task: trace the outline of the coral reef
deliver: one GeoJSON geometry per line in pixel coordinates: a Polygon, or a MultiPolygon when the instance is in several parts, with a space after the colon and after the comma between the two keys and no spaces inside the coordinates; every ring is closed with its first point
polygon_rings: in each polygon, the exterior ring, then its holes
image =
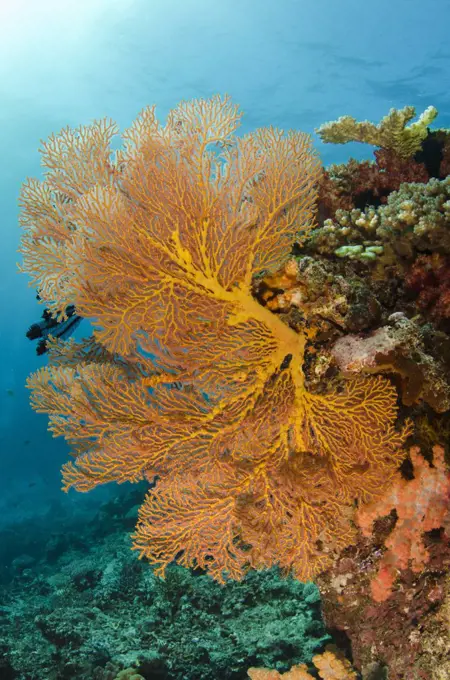
{"type": "MultiPolygon", "coordinates": [[[[400,379],[400,393],[404,404],[410,406],[422,400],[428,404],[438,413],[442,413],[450,409],[450,385],[448,381],[450,367],[446,364],[441,356],[434,357],[428,353],[427,345],[431,345],[430,352],[434,343],[430,341],[431,329],[419,325],[399,312],[389,316],[388,325],[381,327],[366,337],[349,334],[338,339],[331,348],[331,355],[344,375],[367,373],[386,373],[397,374],[400,379]]],[[[436,332],[432,336],[436,342],[436,332]]]]}
{"type": "Polygon", "coordinates": [[[393,152],[385,149],[377,149],[374,153],[375,161],[365,161],[359,162],[351,158],[347,164],[333,165],[324,170],[319,189],[320,212],[323,219],[333,217],[338,209],[347,210],[362,209],[368,204],[377,206],[386,202],[387,198],[392,191],[398,191],[402,183],[427,182],[430,176],[425,164],[411,159],[402,159],[393,152]]]}
{"type": "Polygon", "coordinates": [[[372,600],[370,584],[375,575],[382,552],[382,545],[396,519],[389,517],[376,523],[376,539],[360,538],[356,545],[346,549],[335,563],[333,569],[319,576],[317,580],[322,596],[322,606],[325,622],[337,642],[343,647],[347,643],[351,649],[353,664],[362,674],[364,680],[387,677],[391,680],[410,680],[417,677],[433,680],[441,680],[443,669],[448,668],[449,637],[448,632],[448,573],[450,565],[450,546],[432,533],[425,535],[423,540],[430,556],[428,563],[421,574],[416,574],[409,569],[399,573],[394,593],[386,600],[378,603],[372,600]],[[432,651],[433,638],[436,646],[432,651]]]}
{"type": "Polygon", "coordinates": [[[413,293],[417,307],[424,314],[430,317],[438,327],[450,318],[450,257],[441,255],[436,252],[431,255],[422,255],[417,258],[406,276],[405,283],[407,291],[413,293]]]}
{"type": "Polygon", "coordinates": [[[415,446],[411,451],[412,470],[407,477],[399,473],[390,493],[377,505],[359,508],[358,517],[365,538],[361,537],[356,545],[344,550],[332,569],[317,578],[323,598],[323,610],[326,623],[334,632],[335,637],[350,640],[354,664],[362,672],[363,678],[387,677],[391,680],[408,680],[415,677],[436,680],[446,677],[450,644],[448,632],[448,573],[450,564],[449,519],[450,476],[442,447],[434,446],[432,464],[426,461],[415,446]],[[437,646],[432,649],[432,639],[437,646]]]}
{"type": "Polygon", "coordinates": [[[428,131],[415,155],[406,161],[385,149],[376,150],[376,163],[350,161],[344,166],[328,168],[321,185],[316,228],[293,250],[296,260],[285,270],[257,283],[259,296],[267,305],[291,323],[309,328],[305,370],[307,384],[319,390],[331,386],[340,375],[387,374],[398,387],[403,413],[412,416],[415,428],[414,439],[424,446],[417,471],[408,459],[396,479],[400,489],[410,480],[411,501],[419,509],[424,503],[425,486],[419,480],[428,478],[430,503],[440,483],[439,527],[426,532],[419,513],[410,521],[416,532],[414,542],[409,535],[410,556],[425,555],[425,562],[396,561],[395,582],[384,583],[384,601],[373,602],[371,583],[383,585],[383,556],[390,561],[389,538],[407,551],[398,517],[407,512],[406,506],[397,510],[386,509],[388,515],[376,521],[372,538],[360,536],[353,547],[346,548],[327,571],[318,576],[326,622],[341,645],[351,647],[355,666],[362,672],[364,678],[385,677],[395,680],[408,680],[412,677],[440,680],[448,675],[448,570],[449,566],[448,519],[444,512],[449,465],[438,454],[438,469],[424,461],[431,461],[431,447],[449,441],[450,337],[446,314],[448,239],[450,233],[448,159],[449,131],[428,131]],[[397,163],[397,173],[381,172],[380,161],[383,157],[397,163]],[[401,177],[403,169],[417,175],[401,177]],[[433,636],[436,640],[435,654],[432,649],[433,636]]]}
{"type": "Polygon", "coordinates": [[[35,410],[49,414],[51,431],[69,441],[75,461],[63,465],[64,487],[84,491],[111,481],[159,480],[144,499],[133,546],[163,573],[174,559],[184,566],[205,569],[218,580],[242,578],[249,568],[261,569],[276,565],[306,581],[332,563],[332,554],[354,541],[355,529],[351,522],[354,498],[367,502],[382,496],[404,455],[402,445],[411,428],[396,427],[397,395],[394,386],[382,376],[351,379],[325,394],[306,390],[303,368],[307,330],[292,327],[253,296],[253,281],[260,274],[274,272],[288,260],[293,238],[305,239],[313,224],[321,166],[307,135],[268,128],[240,137],[234,135],[241,114],[227,97],[183,103],[169,114],[165,127],[158,124],[153,107],[145,110],[124,137],[125,146],[111,162],[110,139],[117,129],[109,120],[54,136],[43,146],[44,182],[27,181],[22,192],[23,269],[31,274],[47,307],[56,312],[74,303],[78,314],[96,321],[95,341],[115,359],[91,362],[87,353],[75,364],[70,344],[67,361],[38,370],[28,381],[35,410]]]}
{"type": "MultiPolygon", "coordinates": [[[[356,680],[357,676],[350,663],[334,646],[329,645],[324,653],[313,657],[312,662],[317,670],[320,678],[324,680],[356,680]]],[[[250,668],[247,673],[251,680],[315,680],[316,674],[312,675],[309,673],[306,664],[302,664],[294,666],[288,671],[284,673],[267,669],[257,668],[250,668]]]]}
{"type": "MultiPolygon", "coordinates": [[[[398,572],[409,567],[415,573],[421,573],[430,559],[430,554],[423,543],[422,534],[450,525],[450,476],[444,460],[444,449],[435,445],[433,449],[433,468],[421,455],[417,447],[411,449],[410,456],[413,467],[414,480],[406,480],[399,474],[387,494],[380,501],[361,507],[357,515],[357,521],[365,536],[370,536],[375,519],[389,515],[394,508],[397,516],[395,527],[384,544],[387,550],[381,559],[376,577],[371,582],[372,597],[377,602],[382,602],[390,596],[398,572]]],[[[450,535],[445,535],[446,540],[450,540],[450,535]]]]}
{"type": "Polygon", "coordinates": [[[17,525],[0,534],[1,565],[0,584],[0,677],[22,680],[114,680],[127,669],[149,680],[246,680],[248,666],[266,666],[284,671],[296,664],[309,664],[330,640],[321,618],[319,592],[312,583],[304,584],[292,578],[282,578],[277,570],[252,572],[239,583],[230,581],[222,587],[204,574],[173,566],[168,568],[165,581],[155,577],[151,569],[129,549],[129,528],[136,520],[138,507],[145,493],[145,483],[127,490],[123,487],[114,499],[102,504],[94,517],[55,509],[49,517],[17,525]]]}
{"type": "Polygon", "coordinates": [[[337,209],[333,218],[325,219],[321,227],[310,232],[307,252],[317,252],[322,255],[344,255],[342,248],[347,247],[349,256],[353,253],[363,253],[369,246],[374,255],[364,257],[373,261],[376,255],[383,255],[387,243],[396,258],[411,260],[418,254],[429,251],[444,254],[450,253],[450,178],[440,180],[432,178],[426,184],[420,183],[402,184],[399,189],[390,193],[385,204],[377,207],[370,204],[364,208],[337,209]]]}
{"type": "MultiPolygon", "coordinates": [[[[79,343],[48,338],[49,366],[29,378],[34,408],[50,415],[50,429],[67,440],[76,459],[63,467],[65,486],[85,490],[107,481],[151,483],[134,536],[135,546],[157,569],[148,571],[121,547],[107,565],[98,554],[78,560],[70,588],[95,602],[91,620],[109,642],[96,667],[86,660],[96,641],[79,610],[43,610],[28,604],[33,624],[12,606],[4,615],[8,627],[25,622],[70,661],[80,677],[115,680],[121,672],[156,678],[231,678],[258,678],[357,677],[367,680],[448,680],[449,463],[444,448],[450,433],[450,177],[450,133],[428,129],[437,112],[432,106],[414,123],[415,109],[392,110],[378,125],[346,117],[319,129],[323,141],[338,143],[355,140],[375,145],[374,160],[321,168],[307,136],[270,129],[236,138],[240,114],[226,97],[179,105],[162,127],[148,108],[124,136],[125,146],[113,156],[109,144],[117,128],[108,120],[53,136],[43,147],[44,181],[29,180],[21,193],[24,267],[54,319],[63,322],[67,307],[96,322],[95,337],[79,343]],[[318,619],[318,592],[289,578],[282,586],[277,571],[254,573],[274,565],[319,585],[327,628],[356,670],[336,652],[324,652],[326,634],[318,619]],[[151,608],[153,619],[143,628],[133,617],[146,617],[139,604],[151,608]],[[221,600],[204,571],[224,583],[221,600]],[[110,638],[113,610],[123,621],[110,638]],[[196,571],[173,567],[175,561],[196,571]]],[[[10,631],[1,646],[7,678],[21,662],[29,679],[25,646],[15,655],[10,631]]],[[[22,553],[13,564],[16,583],[30,576],[30,556],[22,553]]],[[[57,558],[62,581],[71,568],[64,557],[57,558]]],[[[38,584],[57,601],[53,579],[38,584]]]]}

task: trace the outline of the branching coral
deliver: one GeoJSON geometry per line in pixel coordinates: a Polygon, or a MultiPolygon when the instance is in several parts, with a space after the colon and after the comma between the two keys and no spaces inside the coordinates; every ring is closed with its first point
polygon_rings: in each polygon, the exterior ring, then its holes
{"type": "Polygon", "coordinates": [[[399,190],[390,194],[385,205],[367,207],[363,210],[356,208],[349,210],[338,209],[333,217],[324,221],[323,226],[312,231],[309,238],[308,248],[323,254],[335,254],[339,256],[368,261],[374,260],[385,252],[384,244],[388,244],[395,252],[397,256],[410,259],[414,258],[417,251],[431,251],[446,254],[450,253],[450,177],[443,180],[431,179],[427,184],[419,183],[402,184],[399,190]]]}
{"type": "Polygon", "coordinates": [[[312,226],[320,167],[307,135],[267,128],[242,137],[233,136],[241,115],[227,97],[181,104],[169,114],[166,126],[159,125],[153,107],[145,110],[124,137],[126,146],[113,159],[109,145],[116,128],[108,120],[52,137],[43,147],[44,182],[29,180],[22,193],[23,269],[31,275],[42,299],[56,314],[70,302],[82,316],[95,320],[97,345],[53,347],[54,364],[29,378],[34,409],[50,414],[50,430],[70,442],[75,460],[63,466],[64,487],[86,491],[101,483],[159,479],[142,506],[133,546],[163,573],[170,561],[206,569],[216,578],[241,578],[250,565],[259,568],[277,564],[306,580],[330,563],[330,550],[349,544],[355,533],[349,519],[354,496],[365,502],[382,494],[403,455],[401,448],[406,432],[395,431],[396,391],[383,377],[348,382],[341,391],[327,395],[307,393],[302,368],[306,339],[251,296],[253,276],[282,266],[294,237],[303,239],[312,226]]]}
{"type": "Polygon", "coordinates": [[[421,145],[428,133],[428,127],[436,117],[438,112],[435,107],[430,106],[422,113],[417,121],[408,125],[416,114],[414,106],[407,106],[400,110],[393,108],[377,125],[368,121],[359,122],[351,116],[342,116],[338,120],[324,124],[316,131],[324,142],[337,143],[341,144],[353,141],[358,141],[395,152],[399,157],[407,158],[412,156],[421,149],[421,145]]]}
{"type": "Polygon", "coordinates": [[[444,449],[436,445],[433,449],[433,467],[424,459],[417,447],[411,449],[410,454],[414,469],[414,480],[406,480],[398,473],[391,489],[383,498],[358,511],[357,520],[365,536],[370,536],[374,521],[388,514],[395,508],[397,515],[397,523],[385,543],[387,550],[380,562],[378,573],[371,584],[373,599],[380,603],[390,596],[398,571],[407,569],[410,565],[413,572],[420,573],[429,559],[429,554],[423,542],[423,533],[439,528],[448,522],[450,491],[450,475],[444,460],[444,449]]]}
{"type": "Polygon", "coordinates": [[[401,184],[415,182],[428,182],[429,174],[424,164],[409,158],[400,157],[390,150],[378,149],[374,153],[375,161],[358,161],[351,159],[345,164],[329,166],[324,172],[320,183],[319,206],[324,219],[333,217],[337,210],[365,209],[367,205],[375,206],[385,203],[390,193],[400,189],[401,184]]]}
{"type": "Polygon", "coordinates": [[[413,248],[421,251],[430,250],[442,253],[450,253],[450,177],[443,180],[432,179],[426,184],[415,183],[402,185],[400,191],[391,193],[386,205],[378,208],[379,222],[376,231],[377,236],[385,241],[390,241],[400,255],[411,256],[413,248]]]}

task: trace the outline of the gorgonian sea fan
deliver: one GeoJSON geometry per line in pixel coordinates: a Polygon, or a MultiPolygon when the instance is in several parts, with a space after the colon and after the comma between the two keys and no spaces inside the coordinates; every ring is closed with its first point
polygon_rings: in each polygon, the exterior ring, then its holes
{"type": "Polygon", "coordinates": [[[324,395],[307,393],[302,368],[306,336],[295,331],[251,296],[251,283],[255,274],[273,271],[286,261],[293,240],[301,240],[312,226],[321,167],[308,135],[267,128],[239,137],[234,135],[241,115],[230,99],[218,97],[179,104],[162,127],[153,108],[146,108],[124,136],[124,147],[113,156],[109,143],[118,128],[107,120],[52,136],[42,149],[45,180],[29,180],[22,190],[23,270],[30,274],[43,302],[57,315],[69,304],[75,304],[77,313],[94,321],[96,338],[82,343],[53,343],[50,365],[29,377],[33,408],[49,414],[51,431],[69,441],[74,459],[63,467],[64,487],[85,491],[108,481],[158,480],[142,505],[133,545],[163,572],[172,560],[206,569],[217,579],[241,577],[249,567],[261,568],[276,564],[306,580],[329,564],[330,548],[349,544],[354,534],[348,511],[355,496],[366,502],[383,493],[400,461],[405,433],[395,430],[396,392],[388,381],[380,377],[348,382],[341,392],[324,395]]]}

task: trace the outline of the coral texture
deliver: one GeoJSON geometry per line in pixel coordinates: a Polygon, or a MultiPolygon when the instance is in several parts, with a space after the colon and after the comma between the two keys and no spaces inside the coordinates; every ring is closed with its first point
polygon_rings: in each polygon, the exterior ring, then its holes
{"type": "Polygon", "coordinates": [[[136,672],[136,670],[130,667],[119,672],[115,679],[116,680],[146,680],[143,676],[136,672]]]}
{"type": "MultiPolygon", "coordinates": [[[[352,668],[350,662],[333,645],[329,645],[324,653],[315,655],[312,660],[318,672],[319,677],[323,680],[356,680],[356,673],[352,668]]],[[[315,676],[309,674],[306,664],[300,664],[292,667],[288,672],[280,673],[275,670],[260,668],[250,668],[247,673],[251,680],[314,680],[315,676]]]]}
{"type": "Polygon", "coordinates": [[[438,414],[450,410],[450,386],[448,378],[448,366],[442,361],[437,360],[427,352],[425,343],[426,337],[423,327],[398,312],[389,317],[389,324],[378,329],[367,337],[356,336],[349,334],[337,340],[331,349],[331,354],[344,375],[367,373],[396,373],[400,378],[400,391],[404,405],[410,406],[422,400],[429,404],[438,414]]]}
{"type": "Polygon", "coordinates": [[[406,432],[396,430],[396,390],[382,377],[348,381],[340,390],[326,395],[307,392],[302,371],[306,334],[295,331],[252,296],[253,277],[274,270],[286,262],[294,236],[302,240],[312,226],[321,167],[307,135],[267,128],[242,137],[233,136],[241,115],[229,99],[215,98],[182,104],[169,114],[166,126],[159,125],[153,108],[146,109],[124,136],[125,146],[113,159],[109,145],[116,128],[109,120],[51,137],[43,148],[44,181],[29,180],[22,191],[23,269],[31,274],[43,301],[56,313],[72,303],[80,315],[94,320],[96,343],[84,351],[71,343],[57,352],[57,361],[29,378],[34,409],[50,414],[50,430],[70,442],[75,460],[63,466],[64,487],[85,491],[108,481],[158,480],[141,509],[133,546],[163,573],[171,561],[208,570],[217,579],[240,578],[250,566],[260,569],[277,563],[306,580],[330,563],[331,551],[352,542],[355,533],[350,520],[353,498],[366,502],[382,495],[403,456],[402,447],[406,432]]]}
{"type": "Polygon", "coordinates": [[[374,260],[385,252],[384,244],[388,244],[389,249],[396,257],[411,260],[422,251],[450,254],[450,178],[439,180],[432,178],[426,184],[414,182],[402,184],[398,191],[392,191],[384,204],[377,207],[370,205],[363,208],[344,209],[338,208],[332,217],[325,219],[320,227],[310,232],[307,250],[323,255],[330,254],[368,261],[374,260]]]}
{"type": "Polygon", "coordinates": [[[168,567],[165,580],[153,576],[153,571],[130,550],[126,535],[135,520],[146,483],[122,488],[120,494],[101,505],[96,518],[86,523],[86,513],[60,511],[16,525],[13,537],[10,528],[0,531],[0,596],[1,606],[0,677],[33,680],[114,680],[121,669],[133,667],[147,680],[235,680],[247,677],[246,669],[250,666],[287,669],[295,664],[308,663],[330,640],[322,622],[320,596],[314,584],[283,577],[278,570],[252,571],[240,582],[230,580],[223,586],[207,576],[175,565],[168,567]]]}
{"type": "Polygon", "coordinates": [[[411,448],[410,455],[414,470],[414,480],[403,479],[399,473],[390,491],[381,499],[360,509],[356,517],[364,535],[370,536],[375,519],[388,515],[395,508],[397,515],[397,523],[384,544],[387,550],[380,562],[378,573],[371,584],[373,599],[377,602],[382,602],[390,596],[398,571],[407,569],[409,565],[414,573],[420,573],[429,559],[429,553],[423,542],[423,534],[434,529],[438,529],[448,522],[450,491],[450,476],[444,460],[444,449],[436,445],[433,449],[433,467],[424,459],[417,447],[411,448]]]}
{"type": "Polygon", "coordinates": [[[327,626],[339,637],[350,641],[354,666],[361,672],[363,678],[388,678],[392,680],[409,680],[417,678],[435,680],[443,680],[447,677],[444,670],[448,668],[449,637],[448,632],[448,603],[449,591],[448,572],[450,564],[450,543],[437,537],[436,532],[424,535],[423,540],[430,555],[430,559],[422,573],[418,574],[409,569],[399,572],[395,589],[388,599],[378,603],[372,600],[370,582],[376,572],[381,552],[380,547],[396,519],[391,516],[375,523],[375,534],[369,538],[360,537],[355,545],[345,550],[333,564],[333,568],[317,578],[322,597],[322,609],[327,626]]]}
{"type": "Polygon", "coordinates": [[[351,210],[355,208],[363,209],[368,205],[375,206],[386,202],[388,195],[393,191],[398,191],[402,183],[425,182],[429,181],[429,175],[424,164],[409,158],[405,159],[400,157],[390,150],[378,149],[374,153],[375,161],[363,161],[359,162],[353,159],[344,164],[329,166],[323,173],[320,184],[319,203],[321,212],[324,219],[333,217],[338,209],[351,210]]]}
{"type": "Polygon", "coordinates": [[[408,125],[416,114],[414,106],[407,106],[402,109],[392,109],[377,125],[368,121],[359,122],[351,116],[342,116],[338,120],[327,123],[319,127],[317,131],[324,142],[339,144],[355,141],[366,143],[391,151],[401,158],[407,158],[412,156],[421,149],[421,145],[428,133],[428,127],[436,117],[438,112],[435,107],[430,106],[422,113],[417,121],[408,125]]]}
{"type": "Polygon", "coordinates": [[[450,257],[445,257],[437,253],[431,255],[422,255],[417,258],[411,268],[405,280],[406,289],[416,296],[416,304],[421,311],[429,314],[438,325],[443,321],[450,319],[450,257]]]}

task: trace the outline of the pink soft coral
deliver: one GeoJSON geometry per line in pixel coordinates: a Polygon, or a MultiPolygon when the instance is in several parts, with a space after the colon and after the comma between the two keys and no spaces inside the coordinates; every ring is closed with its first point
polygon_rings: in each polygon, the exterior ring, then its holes
{"type": "Polygon", "coordinates": [[[414,467],[414,480],[405,480],[399,473],[389,492],[380,500],[360,509],[357,519],[364,535],[370,536],[375,519],[388,515],[394,507],[397,513],[397,523],[385,543],[387,550],[382,559],[376,576],[371,585],[373,599],[378,602],[382,602],[390,596],[398,571],[411,567],[412,571],[420,573],[429,559],[429,554],[423,542],[422,533],[439,528],[445,524],[449,512],[450,484],[450,476],[444,460],[444,449],[437,445],[433,449],[433,468],[420,453],[418,447],[413,447],[410,452],[411,460],[414,467]]]}

